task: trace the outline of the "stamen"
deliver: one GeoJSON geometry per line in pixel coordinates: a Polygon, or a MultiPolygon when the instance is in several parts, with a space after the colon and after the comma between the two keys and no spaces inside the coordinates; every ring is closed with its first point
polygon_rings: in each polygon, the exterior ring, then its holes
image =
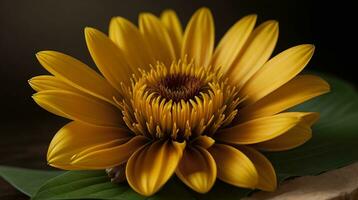
{"type": "Polygon", "coordinates": [[[118,103],[123,112],[123,118],[127,126],[135,133],[139,135],[144,135],[154,139],[170,138],[177,141],[190,140],[203,134],[210,135],[214,133],[219,128],[225,126],[230,123],[237,113],[236,109],[238,102],[237,89],[230,87],[220,74],[212,68],[203,68],[184,61],[174,62],[169,68],[160,62],[149,71],[145,72],[143,71],[141,77],[135,80],[130,88],[123,88],[124,99],[118,103]]]}

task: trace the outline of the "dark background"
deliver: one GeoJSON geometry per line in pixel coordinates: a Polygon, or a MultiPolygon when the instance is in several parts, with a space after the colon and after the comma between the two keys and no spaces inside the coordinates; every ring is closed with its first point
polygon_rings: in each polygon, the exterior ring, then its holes
{"type": "MultiPolygon", "coordinates": [[[[38,168],[44,168],[46,164],[45,154],[47,146],[51,138],[55,133],[66,121],[43,110],[31,100],[32,89],[28,85],[27,80],[34,76],[47,73],[40,66],[34,56],[36,52],[43,50],[57,50],[73,56],[94,67],[86,47],[83,32],[84,27],[91,26],[107,32],[109,20],[114,16],[122,16],[136,23],[138,14],[144,10],[158,14],[164,9],[173,8],[179,15],[184,26],[192,13],[201,6],[207,6],[212,10],[215,20],[217,41],[235,21],[248,14],[255,13],[259,15],[258,23],[271,19],[279,20],[280,27],[280,34],[275,54],[289,47],[304,43],[312,43],[316,45],[316,52],[307,69],[330,73],[347,80],[356,85],[357,49],[356,43],[357,31],[353,31],[357,23],[354,16],[357,9],[348,1],[332,1],[288,0],[277,1],[255,0],[205,1],[163,0],[157,1],[141,0],[128,0],[124,1],[116,0],[63,0],[59,1],[41,0],[0,0],[0,86],[1,92],[0,165],[11,165],[38,168]]],[[[0,199],[19,197],[8,185],[0,182],[0,199]]]]}

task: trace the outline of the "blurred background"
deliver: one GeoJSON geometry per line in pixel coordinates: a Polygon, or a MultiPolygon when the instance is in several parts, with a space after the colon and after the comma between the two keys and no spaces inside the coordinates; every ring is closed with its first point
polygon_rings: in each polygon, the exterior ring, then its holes
{"type": "MultiPolygon", "coordinates": [[[[46,168],[46,150],[51,138],[55,133],[66,121],[43,110],[33,102],[31,96],[33,92],[26,81],[35,75],[48,74],[42,68],[35,57],[35,53],[42,50],[57,50],[73,56],[93,67],[94,65],[86,48],[83,31],[84,27],[89,26],[94,27],[104,32],[108,32],[108,24],[112,16],[122,16],[136,22],[139,13],[145,11],[159,15],[162,10],[169,8],[174,9],[180,17],[184,26],[194,11],[203,6],[209,7],[214,15],[216,31],[216,42],[222,36],[229,27],[242,17],[248,14],[255,13],[259,14],[258,23],[271,19],[279,20],[280,34],[275,54],[292,46],[304,43],[312,43],[316,45],[316,52],[307,69],[333,74],[356,85],[358,84],[355,70],[356,66],[357,52],[355,44],[357,40],[356,22],[354,17],[356,10],[354,5],[348,1],[327,1],[323,2],[307,0],[277,0],[273,1],[263,0],[245,0],[209,1],[199,0],[195,1],[167,0],[88,0],[84,1],[64,0],[59,1],[49,0],[0,0],[0,75],[1,101],[0,152],[0,165],[11,165],[35,168],[46,168]]],[[[9,186],[0,182],[0,199],[13,197],[14,193],[9,186]]]]}

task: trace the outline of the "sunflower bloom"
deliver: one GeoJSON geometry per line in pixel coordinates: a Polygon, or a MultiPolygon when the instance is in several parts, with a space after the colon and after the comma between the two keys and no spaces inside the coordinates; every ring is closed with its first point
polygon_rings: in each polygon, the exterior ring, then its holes
{"type": "Polygon", "coordinates": [[[35,54],[42,66],[53,75],[36,76],[29,81],[32,88],[38,92],[33,95],[35,102],[43,108],[55,114],[73,120],[57,132],[49,147],[47,157],[49,165],[62,169],[71,170],[106,169],[112,180],[126,180],[135,191],[146,196],[156,193],[174,174],[189,187],[199,193],[206,193],[212,188],[217,178],[234,186],[272,191],[277,187],[275,171],[269,160],[259,152],[288,150],[301,145],[311,138],[311,127],[319,117],[318,113],[308,112],[290,112],[286,110],[307,100],[329,91],[329,85],[321,78],[311,75],[298,75],[313,55],[314,46],[307,44],[292,47],[270,58],[278,38],[278,22],[270,20],[255,27],[257,15],[247,15],[234,24],[214,48],[214,23],[210,9],[202,8],[195,12],[183,31],[177,16],[172,10],[164,11],[160,17],[147,13],[140,13],[138,27],[124,18],[118,17],[113,18],[110,23],[109,36],[93,28],[85,28],[85,37],[88,50],[102,76],[80,61],[67,55],[53,51],[43,51],[35,54]]]}

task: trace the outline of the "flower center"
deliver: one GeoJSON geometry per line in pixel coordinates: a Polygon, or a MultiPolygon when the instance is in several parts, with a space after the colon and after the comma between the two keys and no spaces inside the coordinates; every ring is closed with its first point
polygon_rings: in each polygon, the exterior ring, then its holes
{"type": "Polygon", "coordinates": [[[208,88],[203,81],[194,76],[178,74],[170,74],[163,78],[158,81],[157,85],[151,85],[147,87],[148,91],[155,93],[164,98],[168,100],[171,100],[175,102],[179,102],[182,100],[187,101],[194,98],[196,96],[201,92],[205,92],[208,88]]]}
{"type": "Polygon", "coordinates": [[[124,99],[118,103],[123,112],[123,118],[127,126],[135,133],[139,135],[143,135],[154,139],[171,138],[178,141],[185,140],[190,140],[204,134],[210,136],[220,128],[225,126],[230,123],[237,113],[236,109],[239,102],[236,88],[232,87],[224,80],[219,72],[210,67],[206,68],[196,66],[192,63],[182,62],[174,63],[169,67],[159,63],[148,72],[141,71],[141,77],[135,77],[132,81],[131,87],[123,87],[124,99]]]}

